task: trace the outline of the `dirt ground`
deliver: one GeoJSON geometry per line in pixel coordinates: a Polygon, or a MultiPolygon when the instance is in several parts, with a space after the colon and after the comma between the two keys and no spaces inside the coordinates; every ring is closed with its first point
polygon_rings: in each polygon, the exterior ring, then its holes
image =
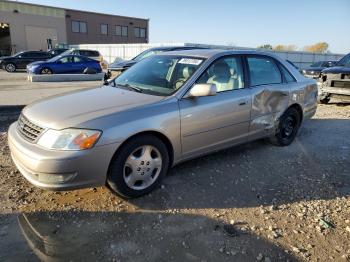
{"type": "Polygon", "coordinates": [[[350,261],[350,105],[320,105],[314,118],[304,122],[295,142],[288,147],[276,147],[262,140],[229,149],[181,164],[172,169],[160,188],[151,194],[135,200],[124,200],[103,187],[65,192],[50,192],[33,187],[21,176],[12,163],[6,141],[8,124],[17,119],[19,108],[9,108],[0,115],[0,261],[60,261],[271,261],[350,261]]]}

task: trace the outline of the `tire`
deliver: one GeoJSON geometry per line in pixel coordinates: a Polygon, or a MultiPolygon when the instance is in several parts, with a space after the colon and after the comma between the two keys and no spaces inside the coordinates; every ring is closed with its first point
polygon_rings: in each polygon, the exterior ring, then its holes
{"type": "Polygon", "coordinates": [[[107,183],[111,189],[123,197],[128,198],[135,198],[146,194],[152,191],[159,186],[160,182],[167,173],[169,165],[169,154],[166,145],[161,140],[154,136],[150,135],[143,135],[134,138],[124,144],[117,152],[111,161],[107,178],[107,183]]]}
{"type": "Polygon", "coordinates": [[[12,63],[9,63],[5,65],[5,70],[10,73],[17,71],[16,70],[16,65],[12,63]]]}
{"type": "Polygon", "coordinates": [[[287,110],[280,118],[278,129],[276,133],[273,137],[269,137],[272,144],[279,146],[287,146],[291,144],[294,140],[297,134],[301,121],[301,116],[299,112],[296,108],[290,107],[292,108],[287,109],[287,110]]]}
{"type": "Polygon", "coordinates": [[[41,75],[46,74],[52,74],[53,73],[51,69],[47,68],[44,68],[40,70],[40,74],[43,74],[41,75]]]}

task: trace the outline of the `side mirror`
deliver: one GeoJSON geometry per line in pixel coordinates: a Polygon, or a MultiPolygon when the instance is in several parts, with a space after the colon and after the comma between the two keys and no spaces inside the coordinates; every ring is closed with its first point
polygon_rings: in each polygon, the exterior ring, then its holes
{"type": "Polygon", "coordinates": [[[187,97],[193,98],[195,97],[212,96],[216,95],[217,91],[216,85],[214,84],[195,84],[191,89],[187,97]]]}

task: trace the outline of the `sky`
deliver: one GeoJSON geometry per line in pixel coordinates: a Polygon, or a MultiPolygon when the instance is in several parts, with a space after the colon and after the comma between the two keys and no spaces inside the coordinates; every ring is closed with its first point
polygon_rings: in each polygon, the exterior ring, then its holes
{"type": "Polygon", "coordinates": [[[102,0],[62,0],[58,1],[42,0],[21,0],[25,2],[55,6],[66,8],[144,18],[150,18],[149,41],[153,43],[174,43],[178,42],[212,44],[227,44],[248,47],[255,47],[264,44],[278,45],[276,44],[296,45],[300,50],[304,47],[322,41],[328,42],[330,52],[343,54],[350,52],[350,0],[215,0],[102,0]]]}

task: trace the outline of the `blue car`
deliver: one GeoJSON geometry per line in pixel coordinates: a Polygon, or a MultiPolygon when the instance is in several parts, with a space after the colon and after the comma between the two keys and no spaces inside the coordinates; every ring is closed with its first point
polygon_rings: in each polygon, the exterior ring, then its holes
{"type": "Polygon", "coordinates": [[[34,62],[28,65],[27,66],[27,72],[31,74],[78,74],[85,73],[90,74],[103,72],[102,71],[99,61],[94,60],[83,56],[77,55],[65,55],[63,56],[57,56],[46,61],[40,61],[34,62]]]}

